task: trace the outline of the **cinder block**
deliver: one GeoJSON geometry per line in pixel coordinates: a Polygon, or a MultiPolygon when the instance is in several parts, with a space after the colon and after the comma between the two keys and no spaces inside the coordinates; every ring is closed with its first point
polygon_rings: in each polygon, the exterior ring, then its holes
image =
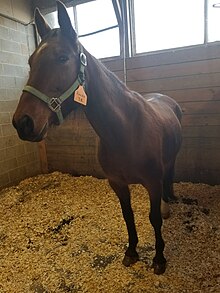
{"type": "Polygon", "coordinates": [[[9,30],[9,35],[11,40],[16,41],[14,42],[25,44],[27,40],[26,38],[26,34],[22,32],[15,30],[9,30]]]}
{"type": "Polygon", "coordinates": [[[1,80],[2,84],[1,87],[4,88],[15,88],[16,86],[16,81],[15,77],[7,76],[3,76],[2,78],[1,76],[1,80]]]}
{"type": "Polygon", "coordinates": [[[22,90],[20,89],[15,88],[13,89],[6,89],[6,94],[8,102],[10,100],[15,102],[15,105],[19,104],[18,103],[19,98],[22,92],[22,90]]]}
{"type": "Polygon", "coordinates": [[[15,29],[20,32],[25,33],[26,33],[26,28],[23,24],[19,23],[16,23],[16,25],[14,29],[15,29]]]}
{"type": "Polygon", "coordinates": [[[40,163],[39,161],[35,161],[35,162],[30,163],[26,165],[26,167],[27,173],[29,177],[32,176],[33,176],[37,175],[41,173],[41,168],[40,163]]]}
{"type": "Polygon", "coordinates": [[[0,124],[4,124],[9,123],[11,122],[10,115],[9,113],[1,113],[0,111],[0,124]]]}
{"type": "Polygon", "coordinates": [[[39,151],[38,150],[38,143],[36,143],[26,142],[24,146],[25,148],[25,153],[29,153],[34,151],[35,152],[39,151]]]}
{"type": "MultiPolygon", "coordinates": [[[[6,100],[7,95],[6,94],[6,89],[4,89],[0,88],[0,102],[6,100]]],[[[1,106],[0,104],[0,108],[1,110],[1,106]]],[[[0,78],[1,80],[1,76],[0,78]]]]}
{"type": "Polygon", "coordinates": [[[20,89],[24,89],[23,88],[27,81],[26,77],[15,77],[15,82],[16,88],[20,89]]]}
{"type": "Polygon", "coordinates": [[[18,164],[16,158],[12,158],[1,162],[1,165],[0,174],[6,173],[4,172],[6,171],[12,170],[18,167],[18,164]]]}
{"type": "Polygon", "coordinates": [[[5,187],[9,184],[10,180],[9,177],[9,173],[7,172],[5,173],[0,175],[0,189],[4,188],[5,187]]]}
{"type": "Polygon", "coordinates": [[[0,150],[0,163],[1,165],[1,161],[5,161],[6,159],[6,154],[5,149],[1,149],[3,150],[0,150]]]}
{"type": "MultiPolygon", "coordinates": [[[[3,74],[3,66],[4,65],[0,64],[0,78],[3,74]]],[[[0,49],[1,51],[1,46],[0,49]]]]}
{"type": "Polygon", "coordinates": [[[13,135],[4,137],[1,141],[1,137],[0,140],[0,149],[1,147],[2,145],[5,149],[5,147],[9,147],[17,145],[22,143],[22,142],[19,138],[17,134],[15,134],[13,135]]]}
{"type": "Polygon", "coordinates": [[[9,124],[3,124],[2,127],[3,136],[9,136],[14,135],[16,134],[16,130],[15,129],[12,125],[11,123],[9,124]]]}
{"type": "Polygon", "coordinates": [[[0,102],[0,106],[1,112],[11,112],[15,111],[16,108],[18,103],[18,100],[7,100],[9,101],[5,100],[7,101],[2,101],[0,102]]]}
{"type": "Polygon", "coordinates": [[[9,40],[10,39],[9,30],[8,28],[1,26],[0,27],[0,39],[9,40]]]}
{"type": "Polygon", "coordinates": [[[35,153],[31,152],[33,153],[30,153],[17,157],[17,161],[19,167],[20,166],[26,165],[31,162],[36,161],[36,157],[35,153]]]}
{"type": "Polygon", "coordinates": [[[1,44],[2,50],[2,51],[11,52],[19,54],[20,53],[21,55],[21,47],[19,43],[17,42],[12,41],[8,40],[2,40],[1,44]]]}
{"type": "Polygon", "coordinates": [[[23,167],[16,168],[12,170],[9,171],[9,178],[11,183],[16,183],[27,177],[28,177],[28,176],[25,166],[21,166],[23,167]]]}
{"type": "Polygon", "coordinates": [[[1,75],[8,76],[19,77],[23,77],[24,75],[24,71],[22,66],[13,65],[9,64],[3,64],[2,67],[2,72],[3,74],[1,75]]]}

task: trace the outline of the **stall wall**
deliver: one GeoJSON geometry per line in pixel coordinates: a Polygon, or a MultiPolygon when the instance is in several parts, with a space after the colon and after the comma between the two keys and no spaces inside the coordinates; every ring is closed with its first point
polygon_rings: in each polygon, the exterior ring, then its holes
{"type": "Polygon", "coordinates": [[[11,123],[13,113],[15,109],[22,91],[23,86],[26,82],[29,70],[28,65],[28,58],[35,46],[34,33],[32,25],[25,25],[19,22],[26,22],[30,21],[30,11],[27,5],[26,1],[1,1],[0,2],[1,7],[0,16],[0,189],[6,186],[11,185],[26,177],[40,173],[40,162],[38,152],[38,145],[24,142],[19,139],[16,132],[11,123]]]}
{"type": "MultiPolygon", "coordinates": [[[[176,50],[172,50],[130,58],[126,60],[126,64],[127,86],[143,94],[150,92],[158,92],[170,95],[181,105],[183,112],[183,145],[176,164],[176,175],[175,180],[210,183],[211,184],[220,184],[220,43],[204,45],[176,50]]],[[[61,127],[52,129],[46,142],[48,165],[50,171],[55,170],[60,170],[74,174],[91,174],[97,176],[103,175],[96,159],[98,140],[93,130],[82,113],[73,114],[61,127]]],[[[123,60],[112,60],[105,62],[105,65],[114,72],[121,79],[123,79],[123,60]]]]}

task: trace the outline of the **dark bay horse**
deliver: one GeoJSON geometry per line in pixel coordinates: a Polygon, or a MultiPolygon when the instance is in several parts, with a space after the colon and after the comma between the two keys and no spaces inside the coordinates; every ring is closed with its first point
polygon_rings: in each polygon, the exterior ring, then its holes
{"type": "Polygon", "coordinates": [[[122,263],[127,267],[139,260],[136,248],[138,240],[130,198],[130,194],[128,185],[137,183],[141,184],[148,190],[150,199],[150,221],[154,229],[156,242],[155,247],[156,253],[153,260],[154,272],[158,274],[164,273],[166,266],[166,260],[163,254],[165,244],[161,235],[162,217],[169,216],[168,203],[169,198],[174,198],[173,189],[173,177],[175,160],[181,144],[181,109],[175,101],[167,96],[160,94],[149,94],[144,97],[137,93],[128,89],[118,78],[82,47],[78,41],[76,32],[73,28],[65,7],[61,2],[57,1],[58,17],[60,28],[56,29],[51,29],[37,8],[35,12],[35,22],[42,41],[29,59],[30,73],[27,85],[25,86],[13,118],[13,124],[21,139],[34,142],[43,140],[46,136],[48,127],[53,124],[60,124],[70,112],[79,106],[83,107],[86,116],[100,139],[98,158],[110,185],[117,195],[121,205],[123,216],[127,226],[129,240],[129,244],[122,263]]]}

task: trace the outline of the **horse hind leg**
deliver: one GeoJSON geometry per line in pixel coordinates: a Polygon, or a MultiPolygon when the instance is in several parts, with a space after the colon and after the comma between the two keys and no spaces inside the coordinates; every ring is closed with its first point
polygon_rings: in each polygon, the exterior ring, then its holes
{"type": "Polygon", "coordinates": [[[109,180],[109,183],[112,188],[118,197],[120,202],[121,207],[123,216],[126,223],[128,234],[129,241],[129,245],[125,253],[124,259],[123,259],[122,263],[127,267],[135,263],[140,259],[136,250],[138,239],[134,220],[134,216],[131,205],[130,192],[128,186],[126,185],[123,186],[117,183],[113,182],[109,180]]]}
{"type": "Polygon", "coordinates": [[[176,196],[174,194],[173,185],[174,169],[174,165],[171,166],[173,167],[170,167],[164,176],[163,185],[163,196],[161,200],[161,212],[163,219],[165,219],[169,218],[170,214],[169,200],[170,201],[174,201],[176,200],[176,196]]]}
{"type": "Polygon", "coordinates": [[[157,274],[162,274],[165,272],[166,266],[166,260],[163,254],[164,249],[165,245],[164,241],[162,237],[161,229],[162,225],[162,219],[160,207],[161,203],[161,199],[163,194],[163,186],[162,182],[154,182],[153,184],[152,182],[150,187],[148,187],[150,199],[150,211],[149,218],[152,225],[154,229],[155,235],[155,247],[156,253],[153,262],[154,273],[157,274]]]}

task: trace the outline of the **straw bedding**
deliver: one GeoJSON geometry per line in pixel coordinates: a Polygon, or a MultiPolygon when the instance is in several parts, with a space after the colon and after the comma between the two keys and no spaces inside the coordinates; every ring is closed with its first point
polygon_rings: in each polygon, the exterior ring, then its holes
{"type": "Polygon", "coordinates": [[[147,193],[143,187],[138,185],[131,186],[133,208],[139,237],[138,250],[141,260],[129,268],[124,267],[121,263],[127,243],[127,234],[117,197],[110,188],[106,180],[89,177],[74,177],[56,172],[48,175],[42,175],[24,180],[20,184],[0,191],[0,293],[50,293],[78,292],[111,293],[156,293],[167,292],[171,293],[220,292],[220,186],[210,186],[203,184],[181,183],[175,184],[175,191],[179,201],[171,205],[172,215],[163,225],[163,234],[166,245],[165,253],[168,263],[166,272],[161,276],[154,275],[151,265],[154,254],[154,234],[148,219],[149,203],[147,193]]]}

